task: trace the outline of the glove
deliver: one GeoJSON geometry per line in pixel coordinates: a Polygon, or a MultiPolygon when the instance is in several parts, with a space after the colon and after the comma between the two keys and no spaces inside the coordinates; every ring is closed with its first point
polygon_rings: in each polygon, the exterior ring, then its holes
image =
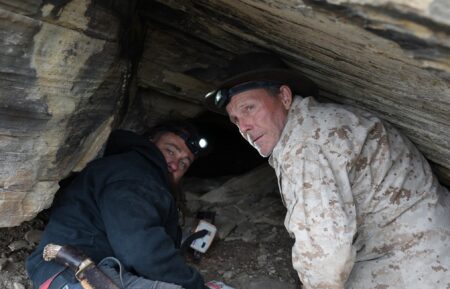
{"type": "Polygon", "coordinates": [[[222,282],[214,281],[209,281],[204,285],[211,289],[236,289],[227,285],[222,282]]]}

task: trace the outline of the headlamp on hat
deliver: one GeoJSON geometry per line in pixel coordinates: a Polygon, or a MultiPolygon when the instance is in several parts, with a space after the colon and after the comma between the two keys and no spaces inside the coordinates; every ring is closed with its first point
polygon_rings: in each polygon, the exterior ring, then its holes
{"type": "Polygon", "coordinates": [[[231,88],[221,88],[210,92],[206,94],[205,98],[214,98],[214,105],[219,108],[224,108],[229,102],[234,95],[250,90],[254,89],[263,88],[276,88],[281,86],[283,84],[279,83],[270,81],[251,81],[235,86],[231,88]]]}
{"type": "Polygon", "coordinates": [[[318,87],[314,82],[300,72],[291,68],[280,58],[274,54],[260,51],[258,52],[252,52],[234,56],[229,62],[223,71],[225,75],[218,86],[220,88],[207,94],[205,104],[213,110],[223,113],[223,109],[229,102],[232,96],[240,92],[251,89],[270,87],[272,83],[279,84],[284,84],[288,86],[294,95],[299,95],[305,97],[318,95],[318,87]]]}

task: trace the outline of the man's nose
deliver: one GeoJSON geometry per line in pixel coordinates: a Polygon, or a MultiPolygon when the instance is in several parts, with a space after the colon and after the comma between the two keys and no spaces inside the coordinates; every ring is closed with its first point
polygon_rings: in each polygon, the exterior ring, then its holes
{"type": "Polygon", "coordinates": [[[173,160],[169,162],[168,165],[171,171],[172,172],[173,172],[177,171],[178,167],[178,162],[175,160],[173,160]]]}
{"type": "Polygon", "coordinates": [[[253,126],[251,123],[252,122],[248,119],[243,119],[239,121],[239,125],[238,126],[241,133],[245,133],[251,130],[253,126]]]}

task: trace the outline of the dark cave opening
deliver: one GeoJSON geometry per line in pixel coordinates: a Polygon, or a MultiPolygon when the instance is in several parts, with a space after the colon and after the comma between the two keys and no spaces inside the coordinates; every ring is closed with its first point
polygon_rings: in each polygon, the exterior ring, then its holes
{"type": "Polygon", "coordinates": [[[193,118],[192,122],[198,127],[200,134],[204,136],[208,141],[208,150],[206,154],[194,162],[186,175],[192,177],[211,178],[215,177],[241,174],[249,171],[266,161],[263,157],[261,157],[255,149],[243,139],[238,130],[225,116],[212,112],[207,111],[193,118]]]}

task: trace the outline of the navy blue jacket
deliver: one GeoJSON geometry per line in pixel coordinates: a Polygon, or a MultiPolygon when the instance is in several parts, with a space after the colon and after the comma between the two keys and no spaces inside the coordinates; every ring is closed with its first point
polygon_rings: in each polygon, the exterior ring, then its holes
{"type": "Polygon", "coordinates": [[[178,284],[187,289],[204,289],[204,281],[198,272],[186,264],[179,252],[180,233],[178,227],[178,212],[169,188],[167,165],[162,154],[153,143],[131,132],[118,130],[112,133],[107,144],[104,157],[92,162],[72,181],[68,187],[58,193],[52,209],[51,217],[38,247],[27,259],[27,271],[36,288],[63,267],[53,262],[47,262],[42,259],[42,252],[45,245],[49,243],[74,246],[82,250],[96,262],[108,256],[113,256],[119,259],[127,270],[148,279],[178,284]]]}

